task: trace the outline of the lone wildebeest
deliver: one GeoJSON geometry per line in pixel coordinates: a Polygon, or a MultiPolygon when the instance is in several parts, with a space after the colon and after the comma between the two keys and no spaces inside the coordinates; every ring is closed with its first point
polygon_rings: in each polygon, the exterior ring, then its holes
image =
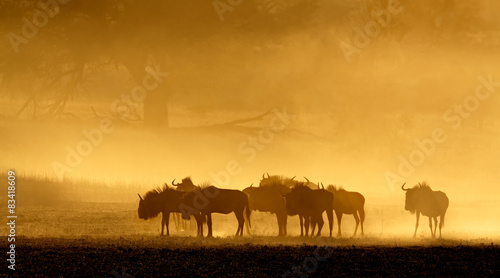
{"type": "MultiPolygon", "coordinates": [[[[311,189],[304,183],[299,183],[292,188],[290,193],[283,194],[286,200],[286,210],[288,215],[298,215],[306,220],[304,224],[306,236],[308,235],[309,224],[309,220],[315,224],[318,224],[318,229],[317,236],[319,236],[324,223],[322,216],[322,212],[326,211],[328,217],[330,229],[330,235],[331,235],[333,224],[333,208],[334,198],[333,194],[323,189],[315,190],[311,189]]],[[[303,225],[301,220],[301,236],[302,234],[303,225]]]]}
{"type": "Polygon", "coordinates": [[[279,229],[278,236],[286,236],[287,232],[286,228],[287,222],[286,202],[282,194],[290,192],[290,188],[286,186],[279,183],[268,183],[262,186],[256,187],[251,186],[244,189],[243,192],[248,195],[249,207],[250,212],[255,210],[265,212],[269,212],[276,215],[279,229]]]}
{"type": "MultiPolygon", "coordinates": [[[[212,213],[219,213],[226,214],[234,212],[238,222],[238,227],[236,233],[236,235],[242,236],[245,217],[250,223],[250,211],[248,207],[248,198],[246,194],[238,190],[222,189],[212,186],[206,186],[208,187],[196,189],[183,195],[179,207],[184,219],[189,219],[190,215],[201,216],[202,220],[206,218],[208,229],[208,233],[207,237],[212,237],[212,213]]],[[[203,237],[203,227],[201,226],[198,230],[198,235],[203,237]]]]}
{"type": "Polygon", "coordinates": [[[364,209],[365,199],[361,193],[347,191],[342,188],[338,188],[330,184],[327,188],[329,192],[333,193],[335,200],[333,206],[337,217],[338,223],[338,232],[337,236],[342,236],[341,227],[341,223],[343,214],[352,214],[356,222],[356,228],[355,226],[354,236],[356,235],[359,224],[361,223],[361,235],[364,235],[364,231],[363,224],[365,217],[365,213],[364,209]]]}
{"type": "Polygon", "coordinates": [[[416,237],[416,233],[419,225],[419,217],[420,213],[425,216],[429,217],[429,226],[431,230],[431,234],[434,239],[436,237],[437,223],[437,217],[440,217],[439,225],[440,237],[441,239],[441,230],[444,225],[444,220],[447,209],[449,205],[449,200],[445,193],[440,191],[433,191],[426,182],[416,184],[413,188],[405,189],[404,187],[405,183],[401,186],[402,190],[406,191],[405,209],[411,212],[412,214],[416,212],[416,220],[415,231],[413,237],[416,237]],[[432,219],[434,219],[434,231],[432,227],[432,219]]]}
{"type": "Polygon", "coordinates": [[[186,193],[179,191],[170,188],[166,185],[162,188],[157,188],[150,191],[145,194],[143,199],[138,193],[140,200],[139,202],[138,213],[139,218],[145,220],[156,217],[160,213],[162,213],[161,228],[161,232],[160,236],[164,234],[164,226],[166,226],[167,233],[166,231],[167,237],[169,234],[169,221],[170,213],[180,212],[179,207],[181,197],[186,193]]]}

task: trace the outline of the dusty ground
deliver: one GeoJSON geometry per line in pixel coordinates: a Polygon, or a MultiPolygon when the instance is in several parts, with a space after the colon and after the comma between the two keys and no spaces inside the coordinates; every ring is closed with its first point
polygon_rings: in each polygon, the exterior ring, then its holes
{"type": "MultiPolygon", "coordinates": [[[[387,221],[374,217],[367,219],[365,227],[366,236],[351,238],[354,221],[348,216],[343,224],[344,238],[333,237],[307,238],[299,237],[298,217],[289,217],[287,238],[276,237],[277,229],[275,216],[264,213],[252,213],[252,236],[248,236],[246,229],[242,238],[232,237],[237,228],[234,215],[214,215],[214,238],[196,238],[195,226],[186,221],[181,228],[171,221],[171,237],[160,237],[160,218],[145,221],[137,218],[137,204],[125,203],[108,203],[66,202],[32,205],[20,202],[16,230],[16,272],[10,271],[5,263],[0,272],[0,276],[31,277],[240,277],[298,277],[353,276],[357,277],[421,275],[438,276],[500,276],[500,242],[499,237],[458,234],[452,221],[444,230],[444,240],[429,239],[429,232],[423,224],[416,239],[411,238],[414,222],[412,215],[389,208],[382,211],[396,211],[383,217],[387,221]],[[383,223],[384,230],[378,228],[383,223]]],[[[8,233],[6,224],[0,230],[4,235],[8,233]]],[[[381,212],[368,209],[371,216],[381,212]]],[[[0,241],[6,244],[8,239],[4,236],[0,241]]],[[[323,235],[328,234],[325,226],[323,235]]]]}
{"type": "MultiPolygon", "coordinates": [[[[346,276],[366,277],[379,276],[472,276],[479,277],[500,275],[500,249],[498,244],[475,241],[425,240],[402,241],[401,239],[389,239],[382,241],[375,239],[298,238],[256,237],[203,239],[192,237],[156,237],[97,238],[20,238],[18,244],[18,259],[16,263],[17,269],[14,273],[15,277],[241,277],[307,277],[346,276]]],[[[1,275],[6,276],[13,273],[4,266],[1,275]]]]}

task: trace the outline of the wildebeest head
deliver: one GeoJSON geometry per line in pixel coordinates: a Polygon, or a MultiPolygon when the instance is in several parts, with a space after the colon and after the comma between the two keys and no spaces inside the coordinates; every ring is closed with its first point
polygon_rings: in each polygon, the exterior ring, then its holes
{"type": "Polygon", "coordinates": [[[146,205],[143,198],[138,193],[139,198],[140,198],[138,210],[138,215],[140,219],[144,219],[147,220],[148,218],[146,212],[146,205]]]}
{"type": "Polygon", "coordinates": [[[251,194],[252,190],[253,192],[256,187],[253,187],[253,182],[250,186],[242,190],[243,193],[247,194],[247,196],[251,194]]]}
{"type": "Polygon", "coordinates": [[[152,190],[148,192],[142,197],[138,194],[139,198],[140,198],[139,202],[138,213],[139,218],[146,220],[150,218],[156,217],[160,212],[161,202],[161,192],[164,192],[159,188],[152,190]]]}
{"type": "Polygon", "coordinates": [[[409,211],[413,214],[416,210],[421,198],[426,198],[428,193],[432,192],[429,186],[424,182],[423,182],[416,185],[412,188],[404,188],[404,187],[406,183],[405,183],[401,186],[402,190],[406,192],[405,205],[405,210],[409,211]]]}
{"type": "Polygon", "coordinates": [[[282,194],[283,197],[285,197],[286,203],[286,210],[288,214],[293,215],[297,214],[299,213],[302,206],[304,206],[304,198],[307,198],[309,193],[313,190],[312,189],[308,187],[303,183],[300,183],[293,187],[289,193],[282,194]]]}
{"type": "Polygon", "coordinates": [[[192,183],[191,177],[184,177],[186,178],[182,179],[181,183],[175,183],[175,178],[172,182],[172,185],[178,188],[177,189],[177,190],[186,192],[190,192],[197,188],[197,186],[192,183]]]}

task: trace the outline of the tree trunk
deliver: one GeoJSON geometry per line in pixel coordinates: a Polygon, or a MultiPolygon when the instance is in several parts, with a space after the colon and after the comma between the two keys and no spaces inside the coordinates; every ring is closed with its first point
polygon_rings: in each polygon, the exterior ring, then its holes
{"type": "MultiPolygon", "coordinates": [[[[143,103],[144,113],[143,118],[144,126],[151,128],[169,127],[168,114],[168,103],[169,87],[167,77],[161,77],[163,81],[158,82],[158,86],[152,90],[148,90],[145,88],[146,92],[146,96],[143,103]]],[[[149,74],[146,70],[147,62],[147,58],[135,57],[131,54],[131,58],[127,57],[127,58],[120,60],[127,68],[138,85],[142,86],[144,78],[149,74]]],[[[157,66],[153,64],[154,69],[162,71],[162,65],[157,66]]]]}

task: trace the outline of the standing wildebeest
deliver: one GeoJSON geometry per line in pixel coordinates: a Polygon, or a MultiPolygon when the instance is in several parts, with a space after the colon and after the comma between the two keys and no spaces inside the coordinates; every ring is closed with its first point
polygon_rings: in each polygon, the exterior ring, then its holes
{"type": "Polygon", "coordinates": [[[290,188],[287,187],[278,183],[272,184],[271,182],[266,185],[255,187],[250,186],[244,189],[243,192],[248,195],[249,209],[250,212],[255,210],[265,212],[269,212],[276,215],[279,229],[278,236],[286,236],[287,232],[286,228],[287,222],[287,215],[286,211],[285,200],[281,195],[290,191],[290,188]]]}
{"type": "Polygon", "coordinates": [[[342,188],[337,189],[334,185],[329,185],[327,188],[328,191],[332,192],[335,197],[335,201],[333,205],[337,218],[338,222],[338,232],[337,236],[341,237],[341,222],[343,214],[352,214],[356,222],[356,228],[355,226],[354,236],[356,235],[359,223],[361,222],[361,235],[364,235],[364,231],[363,224],[365,217],[365,213],[364,209],[365,199],[362,194],[357,192],[353,192],[347,191],[342,188]]]}
{"type": "Polygon", "coordinates": [[[151,190],[144,195],[144,198],[139,195],[140,201],[139,200],[138,214],[139,218],[147,220],[147,219],[156,217],[160,212],[162,213],[161,228],[161,235],[165,234],[164,233],[164,226],[166,226],[167,232],[167,237],[169,234],[169,219],[170,213],[176,212],[180,212],[179,208],[180,200],[184,193],[170,188],[166,185],[161,189],[159,188],[151,190]]]}
{"type": "MultiPolygon", "coordinates": [[[[297,215],[297,214],[305,219],[305,226],[306,236],[308,235],[309,223],[309,218],[314,224],[318,223],[318,229],[317,236],[319,236],[324,223],[322,216],[323,212],[326,211],[328,216],[330,231],[330,236],[332,232],[333,222],[333,213],[334,195],[324,189],[314,190],[310,188],[304,183],[299,183],[293,187],[290,193],[284,194],[286,201],[286,210],[289,215],[297,215]]],[[[301,236],[303,227],[302,220],[301,222],[301,236]]]]}
{"type": "MultiPolygon", "coordinates": [[[[219,213],[226,214],[234,212],[238,222],[238,226],[236,235],[242,236],[245,217],[250,223],[250,211],[248,208],[248,198],[246,194],[238,190],[222,189],[212,186],[208,186],[204,188],[195,189],[194,191],[184,194],[181,200],[180,209],[183,214],[183,219],[189,219],[190,215],[197,215],[204,219],[206,218],[208,229],[208,233],[207,237],[212,237],[212,213],[219,213]]],[[[203,229],[201,225],[198,230],[198,235],[203,237],[203,229]]]]}
{"type": "Polygon", "coordinates": [[[439,229],[441,239],[441,230],[444,225],[445,214],[449,205],[449,200],[444,192],[438,191],[433,191],[425,181],[416,185],[412,188],[406,189],[404,188],[405,182],[402,186],[402,190],[406,191],[405,209],[411,212],[412,214],[416,212],[416,220],[415,231],[413,237],[416,237],[416,234],[419,223],[419,217],[420,213],[425,216],[429,217],[429,226],[431,230],[432,237],[435,238],[437,226],[437,216],[440,216],[439,229]],[[434,220],[434,232],[432,226],[432,217],[434,220]]]}

